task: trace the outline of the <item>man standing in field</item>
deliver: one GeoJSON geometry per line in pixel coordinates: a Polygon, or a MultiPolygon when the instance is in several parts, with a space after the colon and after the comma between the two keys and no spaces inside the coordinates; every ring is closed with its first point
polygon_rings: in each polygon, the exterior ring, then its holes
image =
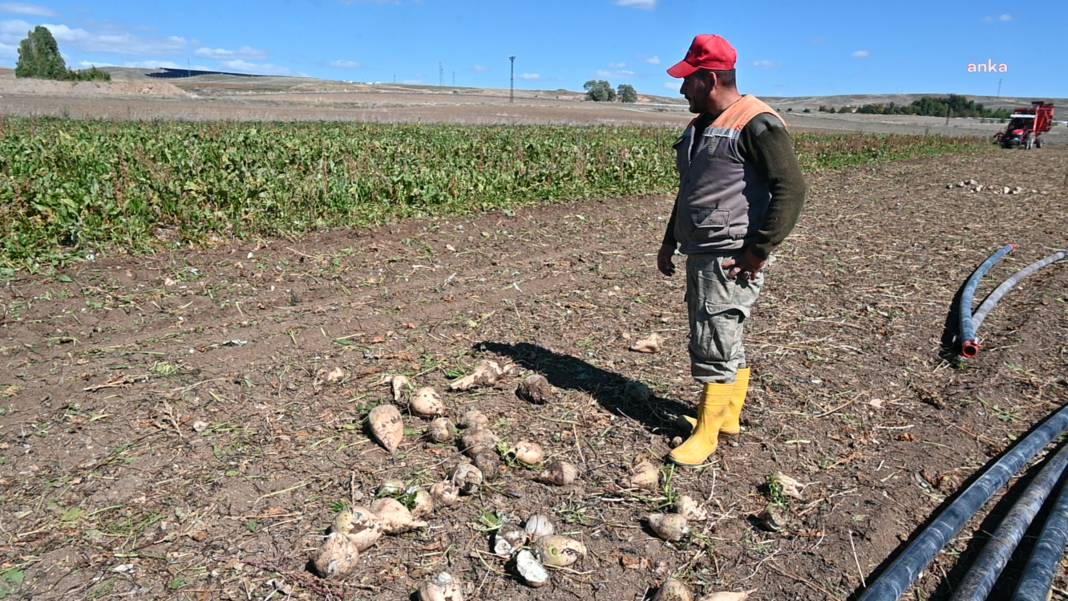
{"type": "Polygon", "coordinates": [[[744,323],[760,293],[769,256],[796,225],[807,190],[784,121],[771,107],[753,96],[739,94],[735,81],[736,50],[723,38],[715,35],[699,35],[694,39],[684,60],[669,69],[667,74],[683,80],[680,92],[688,99],[690,112],[698,114],[675,145],[680,187],[656,262],[660,272],[669,277],[676,270],[671,259],[677,250],[686,256],[686,299],[689,316],[691,373],[704,386],[692,436],[670,453],[670,460],[681,465],[701,465],[717,448],[719,435],[740,433],[740,415],[748,388],[749,374],[744,351],[744,323]]]}

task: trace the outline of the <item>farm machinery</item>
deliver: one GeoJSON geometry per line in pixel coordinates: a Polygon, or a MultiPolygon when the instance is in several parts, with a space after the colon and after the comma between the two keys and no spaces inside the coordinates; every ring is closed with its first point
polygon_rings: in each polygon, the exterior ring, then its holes
{"type": "Polygon", "coordinates": [[[1052,103],[1040,101],[1034,101],[1031,107],[1016,108],[1011,115],[1005,130],[994,135],[992,141],[1004,148],[1022,147],[1026,149],[1041,148],[1043,143],[1041,134],[1049,131],[1053,123],[1054,107],[1052,103]]]}

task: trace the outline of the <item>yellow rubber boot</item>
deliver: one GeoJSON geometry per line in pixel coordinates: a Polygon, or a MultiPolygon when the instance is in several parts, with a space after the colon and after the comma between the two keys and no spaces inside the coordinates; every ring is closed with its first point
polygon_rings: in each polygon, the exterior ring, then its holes
{"type": "Polygon", "coordinates": [[[740,416],[747,394],[750,376],[750,368],[743,368],[738,370],[733,392],[728,408],[727,415],[720,430],[721,434],[736,435],[741,432],[740,423],[740,416]]]}
{"type": "MultiPolygon", "coordinates": [[[[720,433],[734,435],[740,433],[740,416],[747,393],[750,376],[750,368],[742,368],[737,372],[736,382],[732,385],[736,387],[729,405],[729,410],[726,418],[720,430],[720,433]]],[[[693,429],[697,424],[697,419],[684,414],[683,418],[693,429]]]]}
{"type": "Polygon", "coordinates": [[[679,465],[694,466],[704,464],[718,446],[718,436],[728,411],[734,384],[711,383],[705,384],[701,402],[699,407],[697,424],[691,436],[682,444],[671,451],[669,455],[670,460],[679,465]]]}

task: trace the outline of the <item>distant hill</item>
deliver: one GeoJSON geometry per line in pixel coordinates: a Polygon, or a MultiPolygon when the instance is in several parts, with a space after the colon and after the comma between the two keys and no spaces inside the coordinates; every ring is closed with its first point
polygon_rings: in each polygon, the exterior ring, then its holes
{"type": "MultiPolygon", "coordinates": [[[[407,92],[415,94],[458,94],[497,97],[508,96],[508,88],[482,88],[403,84],[379,82],[371,83],[330,80],[302,77],[290,77],[167,68],[149,69],[139,68],[103,67],[112,77],[113,81],[139,81],[165,79],[176,86],[191,92],[210,95],[246,92],[276,92],[323,93],[361,91],[407,92]]],[[[775,96],[760,96],[779,111],[803,112],[806,108],[815,113],[821,105],[837,108],[846,106],[857,107],[866,104],[885,104],[906,105],[924,96],[943,97],[947,92],[901,94],[865,94],[785,97],[775,96]]],[[[1051,101],[1063,111],[1068,111],[1068,98],[1038,98],[964,95],[968,99],[992,109],[1028,106],[1033,99],[1051,101]]],[[[584,92],[557,89],[553,90],[515,90],[516,98],[583,101],[584,92]]],[[[662,105],[666,108],[685,110],[686,101],[678,95],[639,94],[639,102],[644,105],[662,105]]],[[[14,69],[0,68],[0,79],[14,79],[14,69]]]]}
{"type": "MultiPolygon", "coordinates": [[[[791,108],[796,111],[808,108],[812,111],[816,111],[820,105],[832,106],[837,109],[846,106],[857,107],[866,104],[887,104],[891,102],[898,106],[907,105],[923,97],[944,97],[949,94],[945,92],[893,94],[867,94],[843,95],[787,97],[760,97],[776,108],[791,108]]],[[[982,104],[985,108],[996,109],[1001,108],[1010,109],[1022,106],[1029,106],[1032,100],[1042,100],[1051,101],[1059,106],[1068,108],[1068,99],[1044,97],[1038,98],[964,95],[967,99],[982,104]]]]}

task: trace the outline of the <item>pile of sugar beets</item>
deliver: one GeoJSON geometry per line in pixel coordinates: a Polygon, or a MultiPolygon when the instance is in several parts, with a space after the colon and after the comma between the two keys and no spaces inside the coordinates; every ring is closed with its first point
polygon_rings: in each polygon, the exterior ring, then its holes
{"type": "MultiPolygon", "coordinates": [[[[339,512],[313,560],[316,573],[325,579],[344,579],[355,570],[359,557],[385,535],[394,535],[429,526],[422,518],[430,515],[438,508],[449,507],[478,492],[484,481],[484,471],[495,475],[500,466],[502,451],[506,459],[530,466],[541,465],[546,454],[539,444],[521,440],[507,449],[498,448],[499,438],[490,430],[487,417],[474,408],[463,414],[458,424],[462,432],[445,416],[446,408],[438,392],[432,387],[415,388],[406,376],[387,377],[395,403],[405,403],[412,416],[431,420],[426,436],[434,442],[446,443],[457,439],[466,459],[455,467],[448,478],[425,489],[392,479],[379,485],[375,500],[368,506],[355,505],[339,512]]],[[[558,534],[548,516],[535,514],[528,517],[523,528],[501,527],[492,538],[493,553],[509,561],[514,571],[530,587],[542,587],[550,582],[549,568],[567,568],[588,554],[584,543],[558,534]]],[[[708,519],[703,509],[689,496],[680,496],[674,513],[648,515],[645,519],[651,531],[666,541],[679,541],[689,534],[688,521],[708,519]]],[[[375,407],[367,417],[373,438],[392,454],[404,438],[403,418],[397,404],[385,404],[375,407]]],[[[503,367],[493,360],[482,361],[472,373],[449,383],[451,391],[461,391],[493,385],[518,370],[512,363],[503,367]]],[[[421,601],[463,601],[464,583],[447,572],[441,572],[422,584],[417,593],[421,601]]],[[[516,390],[516,396],[537,404],[549,403],[558,394],[545,377],[534,373],[521,381],[516,390]]],[[[648,460],[637,461],[619,484],[627,488],[656,489],[660,470],[648,460]]],[[[565,461],[551,461],[536,479],[548,485],[568,486],[578,478],[578,467],[565,461]]],[[[684,583],[671,578],[662,585],[654,599],[658,601],[693,601],[693,594],[684,583]]],[[[700,601],[743,601],[747,593],[713,593],[700,601]]]]}

